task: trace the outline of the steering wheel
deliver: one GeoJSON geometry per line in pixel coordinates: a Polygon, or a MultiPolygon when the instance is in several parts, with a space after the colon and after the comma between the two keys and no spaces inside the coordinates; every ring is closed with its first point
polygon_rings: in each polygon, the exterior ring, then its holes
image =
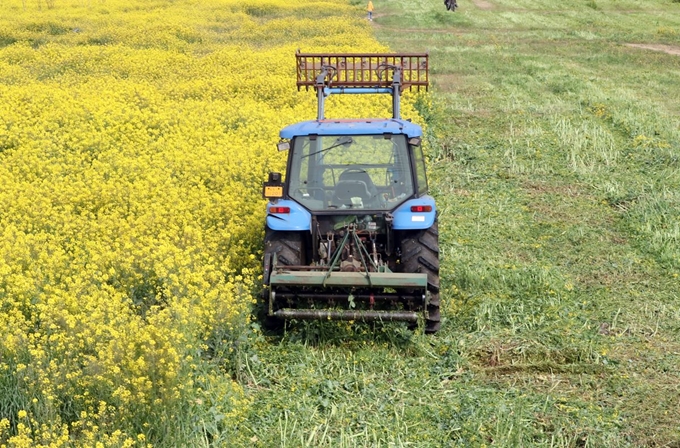
{"type": "Polygon", "coordinates": [[[342,178],[344,175],[354,173],[363,173],[368,175],[368,174],[365,169],[359,168],[347,168],[349,169],[345,169],[340,175],[339,178],[342,178]]]}
{"type": "Polygon", "coordinates": [[[299,187],[301,188],[296,188],[294,191],[294,196],[304,199],[306,199],[305,194],[303,191],[306,192],[309,198],[314,198],[314,196],[316,196],[311,193],[317,191],[321,192],[321,196],[325,197],[325,190],[321,187],[299,187]]]}

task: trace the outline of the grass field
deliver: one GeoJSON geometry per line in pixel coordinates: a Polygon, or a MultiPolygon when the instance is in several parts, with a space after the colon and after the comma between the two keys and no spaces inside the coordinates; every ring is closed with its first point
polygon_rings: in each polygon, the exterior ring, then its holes
{"type": "MultiPolygon", "coordinates": [[[[0,4],[0,433],[0,447],[142,446],[377,447],[680,447],[680,139],[680,3],[676,0],[539,0],[461,0],[455,13],[447,12],[441,0],[375,0],[375,21],[365,21],[364,0],[216,0],[206,3],[172,0],[6,0],[0,4]],[[284,165],[274,146],[280,126],[315,116],[312,92],[295,93],[293,51],[381,51],[387,46],[399,52],[429,51],[432,75],[431,95],[407,100],[402,111],[426,126],[431,186],[439,207],[443,320],[441,332],[429,337],[399,326],[304,321],[270,334],[248,319],[258,281],[264,208],[259,191],[267,173],[284,165]]],[[[387,110],[362,98],[363,104],[328,104],[330,116],[387,110]]]]}
{"type": "Polygon", "coordinates": [[[431,183],[440,208],[440,235],[445,322],[436,337],[413,335],[396,327],[349,327],[315,324],[294,327],[282,336],[260,337],[244,352],[239,376],[255,399],[245,426],[261,446],[556,446],[563,447],[680,446],[680,286],[680,55],[680,3],[669,1],[459,1],[459,10],[448,14],[440,1],[377,0],[373,26],[378,39],[396,51],[430,51],[433,74],[432,104],[421,103],[432,150],[431,183]],[[628,44],[652,45],[675,54],[634,47],[628,44]]]}

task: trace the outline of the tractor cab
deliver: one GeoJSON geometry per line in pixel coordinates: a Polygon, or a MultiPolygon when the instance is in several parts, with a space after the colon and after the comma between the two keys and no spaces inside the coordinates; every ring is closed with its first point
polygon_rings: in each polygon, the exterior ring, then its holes
{"type": "MultiPolygon", "coordinates": [[[[395,126],[391,128],[364,121],[356,124],[353,134],[339,134],[339,123],[325,123],[320,134],[294,136],[291,140],[289,162],[286,181],[288,197],[312,212],[329,212],[366,210],[389,211],[395,208],[408,198],[413,198],[419,190],[426,191],[427,187],[424,171],[424,163],[418,137],[410,138],[395,126]],[[414,164],[423,166],[423,170],[412,170],[414,164]],[[388,130],[392,132],[375,133],[378,129],[382,131],[388,130]],[[419,179],[417,173],[422,173],[419,179]]],[[[344,128],[349,123],[343,121],[344,128]]]]}

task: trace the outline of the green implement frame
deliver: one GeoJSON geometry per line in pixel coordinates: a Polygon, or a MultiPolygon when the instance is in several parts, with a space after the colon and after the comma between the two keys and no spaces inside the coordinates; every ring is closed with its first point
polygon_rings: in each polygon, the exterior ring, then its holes
{"type": "Polygon", "coordinates": [[[334,287],[362,287],[404,289],[420,289],[424,291],[427,287],[427,274],[379,272],[354,272],[332,271],[328,272],[320,271],[307,271],[277,270],[271,273],[270,284],[278,286],[296,286],[307,287],[311,286],[334,287]]]}
{"type": "Polygon", "coordinates": [[[396,273],[375,263],[359,240],[356,228],[350,225],[330,264],[314,266],[295,266],[279,265],[274,258],[269,284],[269,315],[284,318],[312,319],[353,320],[369,321],[373,320],[417,322],[420,313],[427,319],[427,306],[429,298],[427,273],[396,273]],[[361,266],[351,265],[349,272],[340,266],[340,252],[346,244],[352,244],[359,249],[357,261],[361,266]],[[313,303],[317,305],[323,302],[322,309],[299,307],[300,303],[313,303]],[[401,303],[404,309],[395,309],[390,305],[387,310],[381,309],[385,303],[401,303]],[[294,303],[298,306],[294,308],[279,307],[285,302],[294,303]],[[356,309],[359,303],[362,309],[356,309]]]}

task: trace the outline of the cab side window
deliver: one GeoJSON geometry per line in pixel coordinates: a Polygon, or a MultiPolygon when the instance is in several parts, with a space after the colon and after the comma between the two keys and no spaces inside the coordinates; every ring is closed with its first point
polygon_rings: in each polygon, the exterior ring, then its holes
{"type": "Polygon", "coordinates": [[[414,163],[415,163],[415,167],[417,186],[418,191],[419,195],[423,195],[427,193],[428,189],[425,167],[425,160],[422,148],[421,146],[412,146],[414,163]]]}

